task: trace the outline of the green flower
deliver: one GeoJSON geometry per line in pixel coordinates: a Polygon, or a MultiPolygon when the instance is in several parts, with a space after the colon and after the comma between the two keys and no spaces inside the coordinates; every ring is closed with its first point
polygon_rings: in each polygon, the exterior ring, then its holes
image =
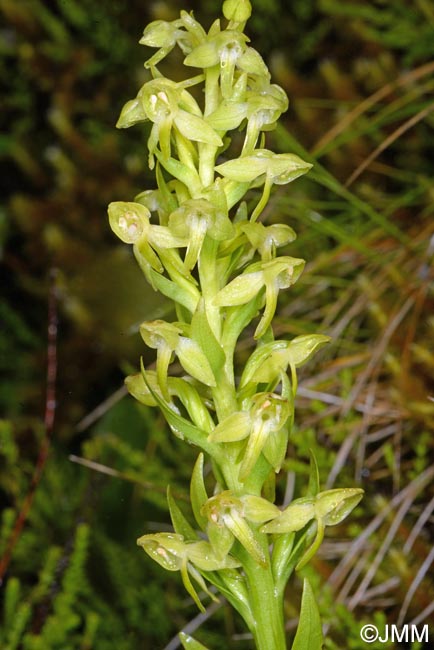
{"type": "Polygon", "coordinates": [[[206,117],[207,122],[217,130],[224,131],[233,130],[239,127],[245,118],[247,121],[247,126],[245,140],[242,152],[242,156],[253,154],[260,132],[273,129],[277,120],[281,114],[287,110],[288,100],[285,91],[275,84],[264,83],[258,84],[258,89],[246,90],[247,74],[243,74],[238,80],[231,98],[223,100],[219,105],[216,110],[206,117]]]}
{"type": "Polygon", "coordinates": [[[291,415],[291,407],[287,399],[274,393],[265,392],[256,394],[250,401],[250,409],[233,413],[219,423],[209,436],[209,440],[213,442],[235,442],[248,438],[240,468],[239,478],[242,482],[249,476],[262,452],[274,469],[278,471],[286,451],[288,433],[285,426],[291,415]],[[280,453],[275,454],[278,448],[280,453]]]}
{"type": "Polygon", "coordinates": [[[134,202],[111,202],[108,207],[109,220],[111,228],[118,237],[126,243],[134,245],[134,251],[136,258],[159,273],[162,273],[164,269],[156,252],[161,250],[186,246],[188,241],[173,235],[168,227],[150,224],[150,212],[144,205],[134,202]]]}
{"type": "Polygon", "coordinates": [[[233,306],[245,304],[256,297],[263,287],[265,287],[265,309],[262,317],[255,331],[254,338],[260,338],[265,333],[271,322],[275,312],[279,290],[288,288],[297,281],[304,267],[304,260],[290,257],[280,257],[268,262],[260,262],[250,265],[243,274],[239,275],[221,290],[214,298],[214,305],[219,306],[233,306]]]}
{"type": "Polygon", "coordinates": [[[205,610],[190,579],[189,574],[193,577],[201,589],[207,593],[212,599],[218,602],[215,596],[208,589],[200,571],[213,571],[236,568],[240,566],[239,562],[228,555],[223,558],[218,557],[209,543],[205,541],[193,542],[185,542],[183,536],[175,533],[158,533],[141,536],[136,543],[142,547],[147,554],[165,569],[171,571],[180,571],[184,586],[201,611],[205,610]]]}
{"type": "Polygon", "coordinates": [[[233,30],[226,30],[207,37],[206,41],[195,47],[192,51],[184,60],[185,65],[206,69],[216,66],[220,66],[220,79],[222,96],[227,99],[231,97],[233,90],[234,76],[235,68],[243,65],[243,56],[246,50],[246,44],[249,39],[243,33],[233,30]]]}
{"type": "Polygon", "coordinates": [[[253,183],[257,185],[265,184],[262,196],[251,217],[251,221],[255,221],[262,211],[268,201],[273,184],[287,184],[307,172],[312,166],[294,154],[276,154],[266,149],[256,149],[249,155],[225,162],[215,167],[216,171],[226,178],[241,183],[253,183]]]}
{"type": "Polygon", "coordinates": [[[169,220],[169,227],[175,236],[188,240],[188,246],[184,263],[187,269],[191,270],[198,261],[205,237],[208,236],[216,241],[223,241],[231,236],[233,231],[233,227],[227,215],[227,210],[220,210],[209,201],[205,199],[201,198],[184,201],[181,206],[170,215],[169,220]]]}
{"type": "Polygon", "coordinates": [[[249,0],[224,0],[222,11],[226,19],[238,23],[244,23],[248,20],[251,15],[252,8],[249,0]]]}
{"type": "Polygon", "coordinates": [[[307,549],[297,565],[297,570],[301,569],[316,553],[323,540],[326,526],[332,526],[341,523],[359,503],[363,496],[363,490],[359,488],[337,488],[318,493],[315,497],[308,497],[297,499],[290,504],[283,512],[261,528],[261,532],[279,534],[299,531],[313,520],[316,526],[316,534],[312,545],[307,549]]]}
{"type": "Polygon", "coordinates": [[[294,230],[289,226],[285,224],[273,224],[269,226],[265,226],[261,223],[257,222],[250,222],[240,225],[240,230],[245,233],[253,251],[258,250],[264,263],[270,261],[275,257],[276,249],[294,241],[296,237],[294,230]]]}
{"type": "Polygon", "coordinates": [[[277,121],[282,113],[286,112],[288,108],[288,99],[284,90],[277,84],[261,84],[261,88],[257,90],[252,90],[247,93],[247,126],[245,140],[242,152],[242,156],[251,154],[254,150],[259,136],[262,131],[268,131],[274,129],[277,121]]]}
{"type": "Polygon", "coordinates": [[[267,560],[262,548],[256,539],[253,531],[247,522],[258,524],[277,516],[279,512],[278,508],[265,499],[252,495],[243,495],[239,497],[234,496],[232,492],[228,490],[216,495],[207,500],[201,509],[201,515],[208,519],[207,533],[212,547],[217,557],[223,559],[230,551],[236,538],[257,563],[263,566],[267,566],[267,560]]]}
{"type": "Polygon", "coordinates": [[[148,346],[157,350],[156,370],[158,382],[162,395],[167,401],[171,401],[167,384],[168,374],[168,367],[171,361],[174,350],[177,348],[182,330],[174,325],[161,320],[141,323],[140,332],[144,341],[148,346]]]}
{"type": "Polygon", "coordinates": [[[257,348],[252,354],[247,362],[242,375],[240,383],[240,389],[246,387],[250,382],[259,383],[272,383],[276,381],[281,374],[287,372],[288,367],[295,369],[303,364],[312,357],[315,352],[330,341],[330,337],[319,334],[313,334],[311,335],[301,335],[289,341],[285,340],[276,340],[265,344],[257,348]]]}
{"type": "Polygon", "coordinates": [[[207,357],[195,340],[182,335],[182,329],[173,324],[160,320],[142,322],[140,329],[142,337],[148,346],[157,350],[157,375],[161,391],[166,400],[169,401],[169,392],[167,387],[168,367],[173,353],[175,353],[185,371],[192,377],[208,386],[216,386],[216,381],[207,357]]]}
{"type": "Polygon", "coordinates": [[[137,122],[146,120],[150,120],[153,124],[147,145],[149,153],[149,164],[152,170],[154,163],[154,153],[159,145],[164,160],[171,158],[171,143],[172,131],[188,140],[211,144],[217,147],[223,144],[221,139],[215,131],[203,118],[199,107],[191,94],[186,91],[184,86],[192,82],[176,83],[168,79],[158,78],[145,83],[140,90],[136,99],[132,100],[126,104],[117,123],[117,128],[126,128],[137,122]]]}
{"type": "Polygon", "coordinates": [[[162,20],[152,21],[145,29],[143,35],[138,43],[151,47],[161,48],[145,63],[145,68],[152,68],[158,64],[161,60],[167,56],[177,44],[185,55],[189,54],[193,48],[206,39],[206,32],[198,22],[194,19],[192,15],[185,11],[181,11],[180,18],[170,22],[162,20]]]}
{"type": "Polygon", "coordinates": [[[160,49],[150,58],[146,62],[144,67],[150,68],[156,65],[172,51],[177,43],[186,55],[192,48],[191,35],[183,29],[183,21],[179,19],[170,22],[162,20],[152,21],[145,29],[142,37],[139,42],[140,44],[160,49]]]}

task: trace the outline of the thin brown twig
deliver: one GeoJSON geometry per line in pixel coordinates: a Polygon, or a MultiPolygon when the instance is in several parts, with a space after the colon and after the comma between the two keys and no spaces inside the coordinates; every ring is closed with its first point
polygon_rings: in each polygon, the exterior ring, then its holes
{"type": "Polygon", "coordinates": [[[414,297],[410,295],[399,310],[390,321],[384,331],[375,348],[371,358],[365,369],[361,374],[350,393],[342,410],[342,415],[346,415],[352,407],[362,388],[366,383],[386,352],[390,339],[405,317],[414,304],[414,297]]]}
{"type": "MultiPolygon", "coordinates": [[[[423,490],[434,478],[434,465],[431,465],[419,475],[408,485],[392,498],[370,522],[364,530],[352,543],[346,554],[340,563],[334,570],[329,579],[329,583],[336,589],[340,587],[351,570],[355,560],[366,546],[369,538],[380,526],[384,520],[393,510],[397,506],[411,494],[415,499],[417,494],[423,490]]],[[[340,593],[337,597],[338,602],[343,602],[340,593]]]]}
{"type": "Polygon", "coordinates": [[[330,142],[332,141],[346,129],[361,115],[396,89],[413,83],[420,78],[434,72],[434,62],[429,62],[412,71],[406,73],[397,79],[387,84],[361,102],[331,129],[323,135],[313,148],[312,153],[316,154],[330,142]]]}
{"type": "MultiPolygon", "coordinates": [[[[122,472],[104,464],[72,454],[68,457],[70,461],[98,472],[135,484],[145,489],[152,490],[163,494],[167,494],[167,488],[159,486],[149,481],[141,480],[127,473],[122,472]]],[[[178,492],[173,492],[173,496],[184,501],[189,502],[189,500],[187,496],[178,492]]]]}
{"type": "Polygon", "coordinates": [[[345,187],[348,188],[365,170],[380,154],[407,131],[434,111],[434,102],[413,116],[399,127],[382,142],[356,169],[348,178],[345,183],[345,187]]]}
{"type": "Polygon", "coordinates": [[[77,423],[76,430],[81,433],[87,429],[98,420],[111,408],[124,397],[128,394],[127,387],[123,385],[114,392],[77,423]]]}
{"type": "Polygon", "coordinates": [[[417,589],[420,585],[434,560],[434,547],[432,547],[428,555],[420,567],[407,591],[404,601],[402,604],[398,617],[397,624],[400,628],[403,625],[405,617],[409,608],[412,599],[417,589]]]}
{"type": "Polygon", "coordinates": [[[395,516],[383,541],[375,556],[369,564],[369,567],[364,576],[356,591],[352,596],[347,604],[348,608],[352,610],[365,598],[365,594],[380,566],[389,550],[391,545],[402,522],[414,501],[415,495],[410,492],[403,501],[395,516]]]}
{"type": "Polygon", "coordinates": [[[19,539],[31,509],[37,488],[41,480],[48,456],[53,432],[56,406],[57,349],[58,318],[57,313],[58,290],[57,285],[57,269],[51,269],[48,299],[47,357],[47,369],[46,394],[44,420],[44,436],[41,442],[38,456],[29,488],[21,507],[13,529],[5,550],[0,560],[0,586],[11,561],[14,549],[19,539]]]}

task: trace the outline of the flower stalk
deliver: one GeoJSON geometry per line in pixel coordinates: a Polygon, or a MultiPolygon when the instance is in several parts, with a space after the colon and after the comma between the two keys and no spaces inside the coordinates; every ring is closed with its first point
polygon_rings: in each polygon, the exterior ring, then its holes
{"type": "MultiPolygon", "coordinates": [[[[134,201],[111,203],[108,210],[111,228],[122,241],[133,246],[134,255],[152,287],[173,302],[177,319],[172,323],[161,320],[141,323],[140,331],[145,344],[156,351],[156,371],[143,370],[125,380],[130,393],[142,403],[160,408],[174,434],[197,447],[200,455],[192,472],[190,492],[194,525],[186,519],[168,491],[168,501],[174,533],[144,534],[137,542],[149,556],[169,571],[179,571],[184,585],[198,607],[203,610],[195,585],[213,599],[206,582],[213,583],[244,618],[258,650],[286,650],[282,592],[290,574],[306,565],[320,545],[327,526],[339,523],[357,504],[363,493],[357,488],[320,492],[314,458],[307,494],[282,510],[274,502],[276,476],[284,461],[293,420],[298,368],[329,340],[322,334],[299,336],[291,340],[275,340],[272,325],[280,291],[289,289],[299,278],[305,265],[302,259],[279,254],[279,248],[290,245],[296,235],[287,224],[264,225],[260,220],[274,185],[289,184],[312,167],[294,154],[276,154],[264,147],[264,132],[271,130],[288,104],[285,91],[271,82],[268,68],[243,31],[252,9],[248,0],[226,0],[223,4],[224,21],[216,20],[207,33],[191,14],[183,11],[175,22],[155,21],[146,27],[140,44],[158,49],[145,64],[151,77],[124,107],[116,126],[123,129],[148,120],[152,125],[147,143],[149,167],[155,170],[156,188],[143,191],[134,201]],[[183,52],[185,69],[194,73],[181,82],[166,79],[156,67],[176,46],[183,52]],[[252,331],[256,346],[243,368],[237,362],[237,344],[244,331],[252,331]],[[204,457],[210,459],[214,474],[213,495],[208,495],[203,478],[204,457]],[[236,150],[231,143],[233,131],[244,133],[244,143],[236,150]],[[261,190],[252,206],[247,192],[261,190]],[[175,360],[182,374],[172,373],[175,360]]],[[[297,638],[318,618],[310,584],[306,582],[297,638]]],[[[185,648],[205,648],[195,640],[180,635],[185,648]]],[[[321,650],[321,630],[315,631],[316,645],[309,650],[321,650]]]]}

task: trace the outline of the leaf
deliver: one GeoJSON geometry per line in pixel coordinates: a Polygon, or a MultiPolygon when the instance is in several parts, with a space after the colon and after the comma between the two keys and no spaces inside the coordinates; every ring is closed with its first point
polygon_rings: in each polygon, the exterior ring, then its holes
{"type": "Polygon", "coordinates": [[[310,471],[308,488],[306,496],[310,497],[314,497],[318,494],[320,485],[319,482],[319,471],[317,461],[312,449],[309,449],[310,459],[310,471]]]}
{"type": "Polygon", "coordinates": [[[192,423],[200,429],[208,433],[212,431],[215,425],[211,416],[197,390],[188,380],[177,377],[169,377],[169,385],[171,392],[176,394],[187,411],[192,423]]]}
{"type": "Polygon", "coordinates": [[[203,477],[203,469],[204,457],[203,453],[200,453],[195,464],[192,474],[190,486],[190,499],[195,519],[202,530],[206,530],[208,522],[208,519],[199,512],[208,499],[203,477]]]}
{"type": "Polygon", "coordinates": [[[191,526],[185,517],[171,494],[170,485],[167,488],[167,498],[172,522],[176,533],[182,535],[186,541],[198,540],[199,538],[197,534],[191,526]]]}
{"type": "Polygon", "coordinates": [[[304,583],[299,622],[295,638],[292,646],[292,650],[321,650],[323,646],[323,640],[321,622],[319,613],[314,593],[310,585],[309,581],[305,578],[304,583]]]}
{"type": "Polygon", "coordinates": [[[166,401],[161,398],[152,388],[147,381],[146,374],[142,359],[141,367],[144,380],[148,387],[151,393],[164,415],[173,432],[179,437],[184,437],[190,442],[197,445],[211,455],[215,457],[217,451],[214,445],[207,440],[207,434],[180,415],[173,410],[166,401]]]}
{"type": "Polygon", "coordinates": [[[176,353],[181,364],[185,371],[193,377],[207,386],[216,387],[216,380],[213,371],[206,356],[199,345],[195,340],[184,337],[180,337],[178,345],[176,349],[176,353]]]}
{"type": "Polygon", "coordinates": [[[179,637],[184,649],[187,650],[208,650],[208,648],[199,642],[189,635],[182,632],[180,632],[179,637]]]}
{"type": "Polygon", "coordinates": [[[189,291],[157,272],[151,268],[149,270],[150,281],[151,280],[154,288],[171,300],[182,305],[192,313],[195,311],[199,297],[199,293],[196,288],[192,285],[189,291]]]}
{"type": "Polygon", "coordinates": [[[209,324],[203,299],[201,299],[191,321],[191,338],[197,341],[208,360],[215,377],[218,377],[225,363],[225,354],[221,346],[217,340],[209,324]]]}

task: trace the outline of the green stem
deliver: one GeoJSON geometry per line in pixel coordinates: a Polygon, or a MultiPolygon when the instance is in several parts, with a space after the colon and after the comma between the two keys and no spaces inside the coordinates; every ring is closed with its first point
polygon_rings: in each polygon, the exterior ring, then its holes
{"type": "MultiPolygon", "coordinates": [[[[243,565],[247,580],[250,605],[254,625],[251,629],[255,642],[257,650],[286,650],[286,643],[283,614],[283,597],[277,594],[271,568],[270,561],[265,568],[260,565],[247,553],[243,552],[243,565]]],[[[266,536],[258,533],[257,538],[261,544],[268,559],[269,555],[266,536]]]]}

